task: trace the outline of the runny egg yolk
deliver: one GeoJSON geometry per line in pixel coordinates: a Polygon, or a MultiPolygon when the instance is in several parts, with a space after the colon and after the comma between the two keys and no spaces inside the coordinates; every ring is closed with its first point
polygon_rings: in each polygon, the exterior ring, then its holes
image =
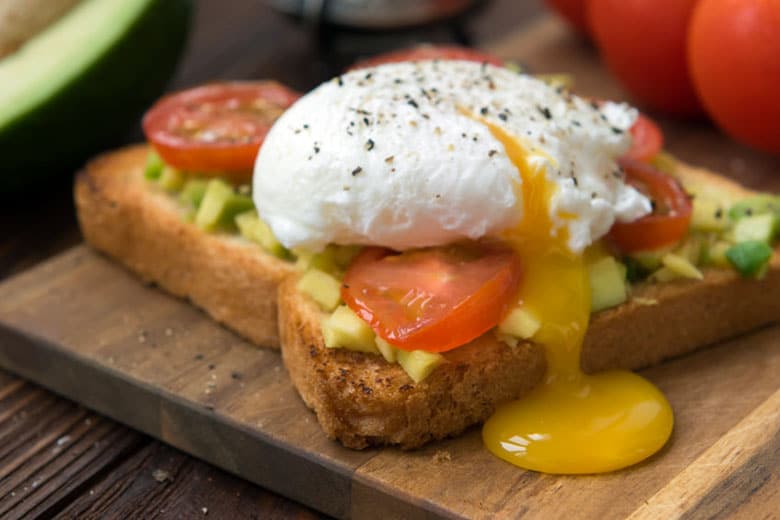
{"type": "Polygon", "coordinates": [[[520,299],[522,305],[538,318],[543,325],[531,340],[545,347],[547,362],[546,380],[521,399],[501,406],[485,424],[482,432],[484,442],[490,451],[499,457],[522,468],[556,474],[574,474],[606,472],[630,466],[652,455],[664,446],[672,431],[673,413],[667,400],[653,384],[632,372],[615,370],[589,375],[581,372],[580,355],[590,316],[590,290],[585,257],[568,249],[566,227],[556,227],[550,215],[550,201],[555,192],[555,184],[547,179],[543,161],[529,161],[530,155],[516,138],[495,125],[482,121],[504,146],[508,156],[520,173],[524,216],[521,223],[503,236],[518,250],[524,270],[520,299]]]}

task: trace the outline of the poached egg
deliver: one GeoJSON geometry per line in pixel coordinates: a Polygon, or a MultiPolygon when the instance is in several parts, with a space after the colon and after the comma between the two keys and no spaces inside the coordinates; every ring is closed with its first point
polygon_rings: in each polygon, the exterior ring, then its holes
{"type": "Polygon", "coordinates": [[[490,65],[458,61],[432,61],[392,64],[348,73],[316,88],[285,112],[273,127],[259,153],[254,174],[254,198],[261,215],[284,246],[319,250],[329,243],[376,245],[398,250],[447,244],[460,239],[476,239],[502,231],[523,220],[524,202],[516,187],[523,182],[502,144],[484,123],[494,124],[520,139],[557,188],[549,205],[555,229],[567,227],[569,248],[578,252],[606,233],[615,220],[630,221],[650,212],[650,201],[624,182],[615,160],[631,145],[629,130],[638,112],[624,104],[596,104],[551,87],[540,80],[490,65]]]}
{"type": "Polygon", "coordinates": [[[483,427],[484,443],[494,454],[520,467],[552,473],[591,473],[614,470],[639,462],[659,450],[671,434],[673,416],[667,400],[651,383],[628,371],[612,371],[588,376],[580,370],[580,354],[590,315],[587,257],[598,253],[584,250],[606,234],[615,221],[630,222],[652,211],[648,199],[625,183],[615,160],[631,146],[630,128],[638,113],[625,104],[593,103],[505,69],[470,62],[436,61],[386,65],[352,72],[320,86],[293,105],[274,125],[257,157],[253,194],[258,211],[284,246],[320,249],[329,243],[385,246],[396,250],[441,245],[466,238],[498,237],[515,248],[524,269],[518,303],[539,319],[541,326],[531,340],[545,347],[548,369],[545,381],[523,399],[501,406],[483,427]]]}

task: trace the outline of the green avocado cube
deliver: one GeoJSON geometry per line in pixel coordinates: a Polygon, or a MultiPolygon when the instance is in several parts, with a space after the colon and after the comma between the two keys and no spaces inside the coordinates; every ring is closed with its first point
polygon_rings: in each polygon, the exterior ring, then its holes
{"type": "Polygon", "coordinates": [[[146,164],[144,172],[144,177],[148,180],[157,180],[160,176],[165,166],[165,164],[159,155],[152,149],[147,156],[146,164]]]}
{"type": "Polygon", "coordinates": [[[337,279],[329,274],[315,268],[311,268],[304,273],[297,285],[298,290],[308,295],[318,303],[322,310],[328,311],[332,311],[339,305],[341,298],[341,282],[337,279]]]}
{"type": "Polygon", "coordinates": [[[780,219],[774,213],[766,213],[758,215],[741,217],[736,223],[733,230],[734,242],[758,241],[762,241],[768,244],[772,242],[780,219]]]}
{"type": "Polygon", "coordinates": [[[742,276],[748,278],[761,278],[765,273],[773,252],[772,248],[764,241],[753,240],[737,243],[728,249],[725,254],[729,261],[742,276]]]}
{"type": "Polygon", "coordinates": [[[736,203],[730,208],[728,213],[731,220],[737,221],[745,217],[749,217],[768,213],[772,213],[780,217],[780,195],[763,194],[759,194],[744,199],[736,203]]]}
{"type": "Polygon", "coordinates": [[[611,256],[606,256],[588,265],[588,270],[591,292],[591,312],[596,312],[619,305],[628,299],[628,286],[626,280],[626,267],[611,256]]]}
{"type": "Polygon", "coordinates": [[[233,228],[234,224],[234,217],[238,214],[249,210],[254,207],[252,200],[249,196],[236,194],[231,185],[220,179],[212,179],[208,181],[205,193],[195,217],[195,224],[205,231],[213,231],[219,227],[233,228]]]}
{"type": "Polygon", "coordinates": [[[179,199],[181,203],[190,208],[198,209],[205,195],[208,181],[204,179],[191,179],[186,181],[179,195],[179,199]]]}
{"type": "Polygon", "coordinates": [[[396,349],[396,358],[398,363],[415,383],[419,383],[428,377],[433,370],[444,362],[445,358],[440,354],[420,350],[408,351],[400,349],[396,349]]]}
{"type": "Polygon", "coordinates": [[[277,240],[270,228],[264,221],[259,218],[256,211],[253,209],[236,215],[235,222],[241,235],[247,239],[258,244],[267,252],[279,258],[287,258],[288,252],[286,248],[277,240]]]}
{"type": "Polygon", "coordinates": [[[324,342],[327,348],[344,348],[350,350],[368,353],[379,354],[375,341],[375,334],[368,324],[355,314],[349,307],[343,305],[338,307],[332,314],[324,318],[321,325],[324,342]]]}
{"type": "Polygon", "coordinates": [[[390,363],[395,363],[397,360],[397,349],[392,345],[380,337],[378,335],[375,339],[375,343],[377,348],[384,358],[390,363]]]}
{"type": "Polygon", "coordinates": [[[169,192],[177,192],[182,189],[185,182],[185,175],[179,170],[169,166],[165,166],[157,179],[157,182],[160,187],[169,192]]]}

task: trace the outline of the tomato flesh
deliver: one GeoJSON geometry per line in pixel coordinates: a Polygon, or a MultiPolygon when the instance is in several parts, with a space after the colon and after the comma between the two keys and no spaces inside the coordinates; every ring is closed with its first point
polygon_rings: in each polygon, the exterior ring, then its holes
{"type": "Polygon", "coordinates": [[[663,149],[663,135],[656,123],[644,115],[640,114],[630,130],[633,139],[631,149],[623,156],[628,159],[640,161],[649,161],[658,153],[663,149]]]}
{"type": "Polygon", "coordinates": [[[442,352],[461,346],[478,337],[497,325],[515,299],[521,279],[520,263],[515,252],[506,247],[493,244],[469,243],[397,253],[381,248],[367,248],[353,262],[345,275],[342,290],[342,298],[349,307],[371,326],[379,336],[400,349],[442,352]]]}
{"type": "Polygon", "coordinates": [[[615,222],[609,234],[609,238],[621,251],[628,253],[657,249],[677,243],[687,235],[692,213],[692,206],[690,198],[676,180],[648,164],[630,159],[622,159],[620,163],[626,173],[626,182],[632,185],[651,199],[654,208],[652,213],[633,222],[627,223],[615,222]]]}
{"type": "Polygon", "coordinates": [[[349,67],[349,71],[372,67],[388,63],[430,60],[461,60],[492,64],[500,67],[504,67],[504,60],[494,55],[466,47],[451,45],[422,45],[412,48],[389,52],[359,61],[349,67]]]}
{"type": "Polygon", "coordinates": [[[166,163],[182,170],[223,175],[238,181],[250,180],[255,157],[271,126],[284,110],[301,96],[297,93],[273,81],[260,81],[211,84],[175,93],[161,99],[144,115],[143,126],[146,137],[166,163]]]}

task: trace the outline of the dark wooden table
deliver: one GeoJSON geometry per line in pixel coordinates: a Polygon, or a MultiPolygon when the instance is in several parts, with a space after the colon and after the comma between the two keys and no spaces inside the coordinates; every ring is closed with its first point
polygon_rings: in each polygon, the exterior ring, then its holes
{"type": "MultiPolygon", "coordinates": [[[[317,518],[317,513],[202,462],[7,373],[0,371],[0,518],[39,517],[130,517],[189,518],[200,516],[242,518],[317,518]]],[[[214,79],[237,78],[276,78],[303,91],[319,83],[358,46],[374,46],[427,36],[442,41],[464,31],[438,27],[391,37],[332,33],[327,39],[271,11],[262,0],[200,0],[189,47],[170,88],[175,89],[214,79]]],[[[69,176],[29,194],[0,201],[0,281],[81,241],[74,214],[69,176]]],[[[541,0],[492,0],[465,21],[465,33],[476,45],[483,45],[523,26],[542,13],[541,0]]],[[[124,142],[140,139],[137,127],[127,135],[124,142]]]]}

